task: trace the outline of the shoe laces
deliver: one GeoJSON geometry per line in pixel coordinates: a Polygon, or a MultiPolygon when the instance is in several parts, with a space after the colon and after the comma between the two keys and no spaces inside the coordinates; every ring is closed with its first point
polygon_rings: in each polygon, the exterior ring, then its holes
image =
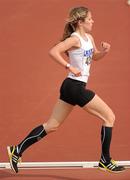
{"type": "Polygon", "coordinates": [[[115,160],[111,159],[111,163],[117,167],[118,166],[115,160]]]}
{"type": "Polygon", "coordinates": [[[18,163],[19,157],[17,155],[13,154],[12,155],[12,160],[16,163],[18,163]]]}

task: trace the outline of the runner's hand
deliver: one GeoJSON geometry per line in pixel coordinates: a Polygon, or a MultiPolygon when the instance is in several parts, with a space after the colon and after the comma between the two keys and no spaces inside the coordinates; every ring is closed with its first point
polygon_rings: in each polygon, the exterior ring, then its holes
{"type": "Polygon", "coordinates": [[[108,51],[109,53],[110,48],[110,44],[106,42],[102,42],[101,45],[101,52],[107,53],[108,51]]]}
{"type": "Polygon", "coordinates": [[[81,72],[76,68],[72,66],[69,67],[70,72],[74,74],[76,77],[81,76],[81,72]]]}

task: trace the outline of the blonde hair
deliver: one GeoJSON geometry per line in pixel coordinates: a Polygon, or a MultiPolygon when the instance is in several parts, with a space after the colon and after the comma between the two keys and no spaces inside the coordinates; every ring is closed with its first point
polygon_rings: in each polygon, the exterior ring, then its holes
{"type": "Polygon", "coordinates": [[[75,32],[75,31],[77,27],[78,21],[80,20],[84,21],[87,16],[87,15],[89,11],[89,9],[85,7],[76,7],[72,9],[71,8],[69,15],[69,16],[66,22],[64,30],[63,36],[61,41],[63,41],[71,36],[72,33],[75,32]]]}

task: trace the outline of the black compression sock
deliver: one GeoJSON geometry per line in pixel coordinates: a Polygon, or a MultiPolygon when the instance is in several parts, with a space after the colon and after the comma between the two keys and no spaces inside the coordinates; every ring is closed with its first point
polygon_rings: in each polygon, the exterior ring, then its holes
{"type": "Polygon", "coordinates": [[[101,132],[101,136],[102,148],[102,153],[101,158],[104,163],[110,161],[111,157],[110,156],[110,146],[112,135],[112,127],[108,127],[102,126],[101,132]]]}
{"type": "Polygon", "coordinates": [[[43,126],[44,125],[41,125],[32,130],[29,134],[21,143],[17,145],[17,150],[20,157],[24,151],[33,144],[37,142],[42,138],[47,135],[47,134],[43,126]]]}

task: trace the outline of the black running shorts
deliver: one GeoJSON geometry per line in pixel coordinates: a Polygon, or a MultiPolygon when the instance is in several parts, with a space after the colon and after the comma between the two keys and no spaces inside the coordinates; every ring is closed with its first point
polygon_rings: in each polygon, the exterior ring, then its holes
{"type": "Polygon", "coordinates": [[[96,94],[92,91],[88,89],[86,89],[86,83],[76,80],[74,80],[70,78],[66,78],[63,82],[60,89],[60,99],[72,105],[80,105],[78,106],[82,107],[92,100],[95,95],[96,94]]]}

